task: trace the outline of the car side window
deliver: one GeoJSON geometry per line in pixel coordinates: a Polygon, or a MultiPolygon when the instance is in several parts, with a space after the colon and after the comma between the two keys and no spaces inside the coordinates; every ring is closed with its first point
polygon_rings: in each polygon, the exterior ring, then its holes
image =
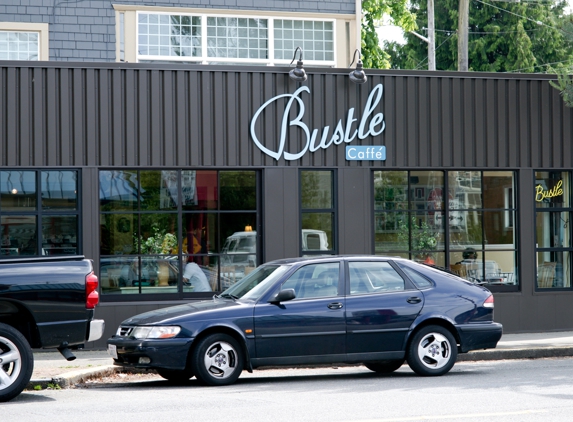
{"type": "Polygon", "coordinates": [[[349,262],[349,272],[350,294],[354,295],[378,293],[386,292],[401,291],[405,289],[404,279],[400,275],[388,262],[349,262]]]}
{"type": "Polygon", "coordinates": [[[338,294],[339,274],[339,263],[325,263],[323,264],[312,264],[304,266],[297,270],[282,286],[282,290],[291,288],[295,290],[296,299],[316,298],[336,296],[338,294]]]}
{"type": "Polygon", "coordinates": [[[401,269],[405,272],[415,285],[417,288],[422,289],[431,287],[433,284],[428,279],[418,272],[406,266],[400,265],[401,269]]]}

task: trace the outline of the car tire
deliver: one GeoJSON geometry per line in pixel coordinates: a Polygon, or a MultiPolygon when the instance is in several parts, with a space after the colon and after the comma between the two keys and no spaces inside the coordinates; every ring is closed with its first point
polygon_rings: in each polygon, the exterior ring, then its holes
{"type": "Polygon", "coordinates": [[[403,358],[399,360],[390,360],[371,362],[364,362],[364,365],[370,370],[377,373],[391,373],[395,371],[401,367],[405,361],[403,358]]]}
{"type": "Polygon", "coordinates": [[[231,336],[224,334],[212,334],[199,341],[192,354],[192,369],[197,379],[203,384],[213,386],[228,385],[234,383],[240,375],[243,369],[243,360],[242,351],[237,341],[231,336]]]}
{"type": "Polygon", "coordinates": [[[446,328],[439,326],[427,326],[415,333],[410,343],[407,353],[407,360],[408,364],[413,371],[419,375],[424,376],[439,376],[445,374],[451,370],[455,363],[457,358],[457,344],[452,334],[446,328]]]}
{"type": "Polygon", "coordinates": [[[185,382],[194,376],[193,372],[187,368],[183,370],[175,370],[171,369],[157,368],[156,371],[161,377],[169,381],[176,382],[185,382]]]}
{"type": "Polygon", "coordinates": [[[19,331],[8,325],[0,323],[0,372],[3,374],[0,378],[0,402],[6,402],[12,399],[21,393],[27,385],[31,378],[34,365],[32,350],[27,340],[19,331]]]}

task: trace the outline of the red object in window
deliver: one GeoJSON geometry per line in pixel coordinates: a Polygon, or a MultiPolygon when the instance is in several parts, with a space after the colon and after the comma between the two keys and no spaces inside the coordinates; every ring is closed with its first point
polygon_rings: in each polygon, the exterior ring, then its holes
{"type": "Polygon", "coordinates": [[[424,264],[431,265],[435,265],[435,261],[434,260],[431,256],[427,256],[424,262],[424,264]]]}
{"type": "Polygon", "coordinates": [[[92,270],[92,272],[86,276],[86,309],[94,309],[99,302],[99,295],[98,288],[99,282],[97,277],[92,270]]]}

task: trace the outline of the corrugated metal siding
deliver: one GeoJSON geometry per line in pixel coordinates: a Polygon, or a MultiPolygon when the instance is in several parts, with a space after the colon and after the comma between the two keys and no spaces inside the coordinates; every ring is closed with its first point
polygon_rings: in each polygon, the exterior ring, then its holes
{"type": "MultiPolygon", "coordinates": [[[[557,168],[573,166],[571,151],[573,110],[564,106],[558,91],[551,87],[545,76],[382,71],[368,70],[368,83],[360,86],[350,83],[345,69],[308,69],[310,94],[302,93],[306,109],[303,121],[311,130],[330,126],[329,139],[340,118],[345,123],[349,108],[355,107],[355,117],[362,115],[369,93],[376,84],[382,83],[384,88],[382,103],[376,111],[384,113],[386,128],[380,137],[352,141],[357,145],[387,145],[387,160],[381,163],[345,161],[344,144],[313,152],[294,162],[269,158],[255,146],[250,134],[250,122],[257,108],[276,95],[294,92],[300,85],[290,80],[285,69],[230,67],[177,67],[165,68],[141,65],[68,65],[16,64],[6,62],[0,69],[0,165],[5,166],[156,166],[190,167],[265,166],[359,167],[368,166],[410,168],[461,167],[488,168],[511,167],[557,168]]],[[[285,101],[272,103],[262,115],[257,134],[267,147],[276,150],[285,101]]],[[[306,141],[301,130],[291,130],[286,149],[294,151],[306,141]]],[[[293,110],[289,118],[297,117],[293,110]]]]}

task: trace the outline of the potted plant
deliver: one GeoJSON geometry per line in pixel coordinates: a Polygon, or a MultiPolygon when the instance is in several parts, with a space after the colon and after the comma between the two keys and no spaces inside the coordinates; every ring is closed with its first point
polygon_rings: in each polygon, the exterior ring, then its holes
{"type": "Polygon", "coordinates": [[[432,257],[432,251],[435,251],[437,246],[440,233],[436,231],[424,221],[418,222],[415,217],[412,217],[410,226],[405,222],[401,222],[399,227],[398,240],[410,250],[414,253],[417,259],[426,260],[432,257]]]}
{"type": "MultiPolygon", "coordinates": [[[[154,234],[148,237],[144,240],[141,236],[135,239],[139,244],[141,249],[141,254],[158,255],[163,255],[170,254],[178,245],[177,237],[172,233],[166,232],[166,229],[160,229],[156,226],[152,227],[154,234]]],[[[157,260],[158,285],[167,287],[169,278],[169,263],[167,259],[160,259],[157,260]]]]}

